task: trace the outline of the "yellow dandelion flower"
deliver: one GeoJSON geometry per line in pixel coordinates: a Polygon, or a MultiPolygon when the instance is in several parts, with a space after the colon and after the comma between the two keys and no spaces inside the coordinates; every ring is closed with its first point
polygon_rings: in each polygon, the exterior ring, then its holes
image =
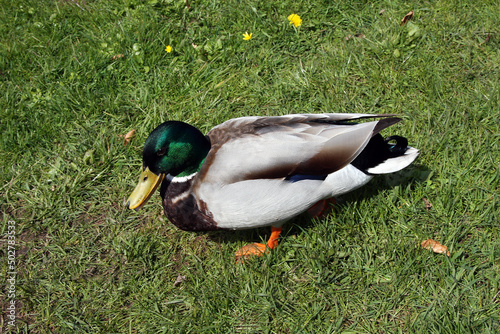
{"type": "Polygon", "coordinates": [[[243,39],[246,40],[250,40],[252,37],[252,33],[248,34],[248,32],[245,32],[243,35],[243,39]]]}
{"type": "Polygon", "coordinates": [[[167,45],[165,49],[166,52],[168,53],[172,52],[172,47],[169,45],[167,45]]]}
{"type": "Polygon", "coordinates": [[[295,14],[292,14],[288,16],[288,21],[289,19],[290,24],[292,24],[296,27],[299,27],[301,25],[302,21],[302,20],[299,15],[295,14]]]}

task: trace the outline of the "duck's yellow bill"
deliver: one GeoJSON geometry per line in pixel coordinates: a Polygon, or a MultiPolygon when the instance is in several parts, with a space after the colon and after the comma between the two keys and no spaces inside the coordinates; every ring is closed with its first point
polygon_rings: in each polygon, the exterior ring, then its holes
{"type": "Polygon", "coordinates": [[[149,199],[163,180],[166,174],[161,174],[157,175],[150,171],[148,167],[141,173],[139,181],[136,187],[132,193],[127,200],[126,207],[130,209],[139,210],[149,199]]]}

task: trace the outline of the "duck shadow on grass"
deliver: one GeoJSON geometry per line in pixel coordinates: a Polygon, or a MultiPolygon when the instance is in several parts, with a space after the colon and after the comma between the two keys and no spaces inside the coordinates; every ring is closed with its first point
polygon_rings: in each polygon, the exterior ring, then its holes
{"type": "MultiPolygon", "coordinates": [[[[337,201],[336,210],[344,203],[365,200],[375,196],[382,191],[391,189],[397,186],[410,184],[424,182],[429,178],[431,171],[428,167],[418,164],[413,165],[396,173],[377,176],[366,185],[361,188],[336,198],[337,201]]],[[[205,232],[208,237],[212,240],[219,243],[232,243],[244,241],[245,243],[262,242],[266,243],[270,235],[270,227],[245,230],[226,231],[219,231],[205,232]]],[[[314,219],[306,212],[296,217],[285,223],[282,235],[289,236],[296,235],[315,224],[314,219]]],[[[335,214],[334,210],[326,214],[328,215],[335,214]]]]}

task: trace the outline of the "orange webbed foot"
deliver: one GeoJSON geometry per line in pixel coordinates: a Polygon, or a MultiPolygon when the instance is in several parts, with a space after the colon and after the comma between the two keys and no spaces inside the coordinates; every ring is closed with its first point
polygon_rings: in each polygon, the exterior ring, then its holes
{"type": "Polygon", "coordinates": [[[306,211],[314,218],[318,218],[324,216],[329,212],[330,208],[330,204],[336,204],[336,200],[333,198],[327,198],[329,199],[321,200],[316,203],[310,208],[306,211]]]}
{"type": "Polygon", "coordinates": [[[278,239],[282,229],[281,227],[279,228],[271,227],[272,232],[267,244],[255,243],[247,245],[238,250],[235,254],[236,258],[236,262],[240,262],[253,256],[261,256],[270,250],[275,248],[278,244],[278,239]]]}
{"type": "Polygon", "coordinates": [[[258,243],[254,243],[245,246],[241,248],[235,253],[236,259],[238,261],[242,260],[242,259],[251,257],[252,256],[261,256],[266,253],[267,248],[265,244],[258,243]]]}

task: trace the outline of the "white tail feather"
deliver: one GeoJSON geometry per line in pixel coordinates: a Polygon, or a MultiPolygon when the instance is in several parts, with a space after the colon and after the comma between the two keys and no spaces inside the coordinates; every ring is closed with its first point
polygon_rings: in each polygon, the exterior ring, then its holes
{"type": "Polygon", "coordinates": [[[419,154],[418,150],[414,148],[409,146],[404,154],[404,155],[393,158],[388,159],[376,166],[368,169],[367,172],[371,174],[384,174],[393,173],[398,171],[406,167],[412,163],[416,159],[419,154]]]}

